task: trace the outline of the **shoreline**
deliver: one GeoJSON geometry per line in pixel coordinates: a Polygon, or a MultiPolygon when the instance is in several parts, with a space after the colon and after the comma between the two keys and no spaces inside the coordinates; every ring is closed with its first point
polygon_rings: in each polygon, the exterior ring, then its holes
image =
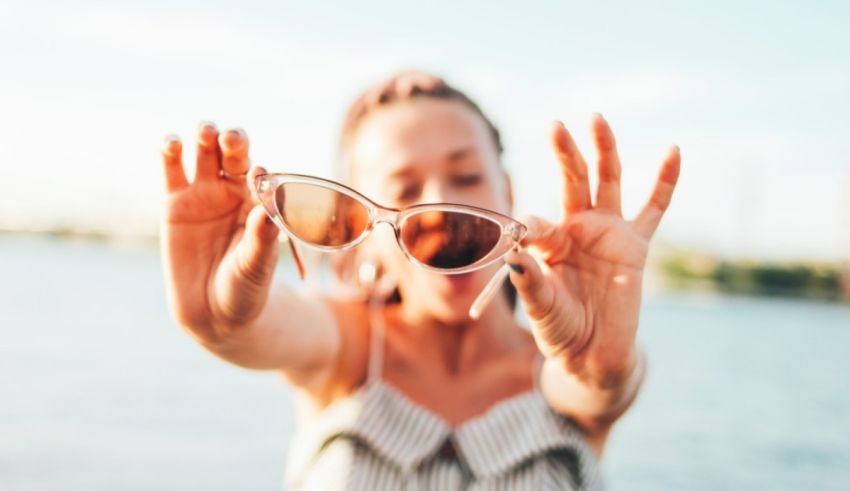
{"type": "MultiPolygon", "coordinates": [[[[850,260],[841,261],[795,260],[768,260],[733,258],[710,254],[700,251],[665,247],[666,252],[657,252],[649,258],[647,267],[652,275],[656,277],[659,289],[674,292],[700,292],[773,298],[793,298],[842,303],[850,303],[850,260]]],[[[110,230],[66,226],[37,229],[0,228],[0,237],[29,237],[68,241],[83,241],[104,244],[108,246],[159,249],[159,234],[147,232],[117,232],[110,230]]],[[[288,256],[288,248],[282,241],[281,246],[284,257],[288,256]]]]}
{"type": "Polygon", "coordinates": [[[656,266],[667,288],[674,290],[698,290],[715,291],[727,294],[779,298],[799,298],[844,303],[850,302],[850,261],[837,261],[765,260],[732,258],[690,251],[680,251],[663,255],[657,259],[656,266]]]}

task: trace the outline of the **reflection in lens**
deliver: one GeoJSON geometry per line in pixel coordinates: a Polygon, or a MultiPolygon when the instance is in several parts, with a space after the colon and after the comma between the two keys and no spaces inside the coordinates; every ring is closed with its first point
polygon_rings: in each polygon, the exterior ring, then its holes
{"type": "Polygon", "coordinates": [[[502,227],[491,220],[467,213],[443,211],[430,211],[413,215],[404,222],[401,232],[401,239],[411,255],[424,264],[437,268],[453,269],[474,264],[489,254],[499,242],[502,227]]]}
{"type": "Polygon", "coordinates": [[[310,244],[329,247],[340,247],[352,242],[362,234],[369,222],[368,210],[358,201],[342,193],[317,185],[305,183],[284,183],[275,190],[275,202],[286,226],[298,238],[310,244]]]}

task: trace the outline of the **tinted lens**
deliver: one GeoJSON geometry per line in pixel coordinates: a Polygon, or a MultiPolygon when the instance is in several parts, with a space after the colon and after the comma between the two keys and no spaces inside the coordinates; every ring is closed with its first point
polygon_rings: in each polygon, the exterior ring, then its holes
{"type": "Polygon", "coordinates": [[[329,247],[343,246],[357,239],[365,230],[369,222],[368,210],[363,204],[344,194],[318,185],[303,183],[284,183],[275,189],[275,202],[286,226],[298,238],[310,244],[329,247]]]}
{"type": "Polygon", "coordinates": [[[423,264],[437,268],[452,269],[471,265],[488,255],[498,243],[501,235],[501,226],[490,220],[470,214],[447,211],[430,211],[413,215],[406,220],[401,231],[401,239],[411,255],[423,264]]]}

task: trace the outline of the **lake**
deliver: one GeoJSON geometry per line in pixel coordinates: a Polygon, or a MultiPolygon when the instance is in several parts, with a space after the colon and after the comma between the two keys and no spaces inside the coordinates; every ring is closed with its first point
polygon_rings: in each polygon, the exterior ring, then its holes
{"type": "MultiPolygon", "coordinates": [[[[228,365],[197,345],[171,321],[166,311],[159,257],[156,249],[0,234],[0,490],[72,490],[281,489],[287,444],[293,429],[290,389],[273,373],[252,371],[228,365]]],[[[781,299],[740,298],[697,294],[652,293],[645,297],[639,337],[649,354],[650,372],[640,398],[612,432],[603,463],[608,488],[616,490],[715,489],[850,490],[850,306],[781,299]]],[[[295,275],[283,267],[280,274],[294,280],[295,275]]]]}

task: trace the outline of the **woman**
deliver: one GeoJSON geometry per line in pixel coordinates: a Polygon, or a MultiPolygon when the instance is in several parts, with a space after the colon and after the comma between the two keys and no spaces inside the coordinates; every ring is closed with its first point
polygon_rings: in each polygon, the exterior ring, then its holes
{"type": "MultiPolygon", "coordinates": [[[[597,464],[611,426],[635,398],[644,376],[643,358],[635,343],[641,296],[641,283],[648,243],[670,201],[679,171],[679,148],[669,150],[648,204],[632,222],[622,218],[620,204],[620,164],[613,135],[606,121],[597,114],[590,127],[599,155],[599,182],[595,203],[591,201],[587,165],[561,122],[553,125],[552,142],[563,173],[563,220],[554,224],[533,216],[520,220],[529,227],[523,245],[504,256],[530,326],[530,333],[515,321],[511,294],[498,295],[475,321],[468,314],[471,303],[499,267],[498,263],[463,275],[438,275],[406,260],[389,227],[376,226],[368,240],[337,260],[340,278],[358,277],[357,272],[380,272],[380,281],[363,274],[362,298],[302,295],[271,279],[278,257],[278,229],[252,194],[253,178],[267,170],[249,167],[248,138],[240,129],[219,133],[211,123],[199,126],[196,180],[189,184],[182,168],[180,139],[168,137],[162,151],[169,199],[161,237],[168,298],[176,322],[213,354],[245,368],[278,370],[297,390],[298,431],[290,451],[287,484],[292,489],[585,489],[599,486],[597,464]]],[[[470,99],[434,76],[410,71],[374,86],[355,101],[344,126],[340,149],[344,182],[381,205],[398,208],[420,203],[452,202],[511,214],[511,183],[500,162],[501,143],[498,131],[470,99]]]]}

